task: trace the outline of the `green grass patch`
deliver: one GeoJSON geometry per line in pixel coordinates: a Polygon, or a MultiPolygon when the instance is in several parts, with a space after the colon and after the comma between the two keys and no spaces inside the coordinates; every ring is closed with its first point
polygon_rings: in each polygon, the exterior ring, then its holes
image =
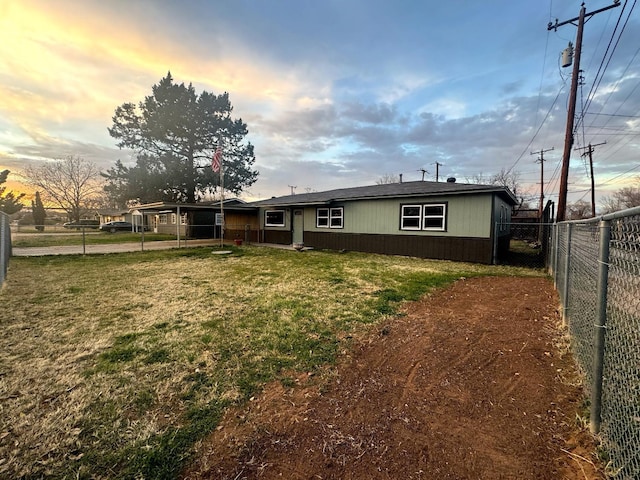
{"type": "Polygon", "coordinates": [[[241,404],[274,379],[291,385],[291,372],[323,371],[335,362],[339,351],[349,347],[341,341],[397,314],[403,302],[416,299],[459,278],[483,275],[542,275],[541,271],[355,253],[303,252],[245,246],[226,256],[211,255],[212,247],[85,256],[13,257],[0,300],[6,313],[0,320],[2,330],[0,367],[7,399],[3,411],[1,431],[12,432],[0,445],[1,473],[8,478],[175,478],[191,456],[193,444],[216,427],[227,406],[241,404]]]}

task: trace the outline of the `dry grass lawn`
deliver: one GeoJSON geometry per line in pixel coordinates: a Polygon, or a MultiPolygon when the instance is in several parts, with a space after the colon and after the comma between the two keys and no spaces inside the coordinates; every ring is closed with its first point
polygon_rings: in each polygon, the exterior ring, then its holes
{"type": "Polygon", "coordinates": [[[225,408],[247,401],[264,383],[276,378],[286,384],[293,372],[321,372],[334,361],[337,352],[369,325],[394,315],[399,301],[416,299],[429,290],[459,278],[480,275],[543,275],[538,271],[351,253],[296,252],[244,246],[230,255],[211,255],[211,248],[91,256],[12,258],[7,282],[0,294],[2,339],[0,343],[0,476],[6,478],[175,478],[198,440],[216,427],[225,408]]]}

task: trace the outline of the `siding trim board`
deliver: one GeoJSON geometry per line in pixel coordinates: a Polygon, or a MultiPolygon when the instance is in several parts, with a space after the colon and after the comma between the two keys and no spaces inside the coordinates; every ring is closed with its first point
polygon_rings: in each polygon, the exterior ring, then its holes
{"type": "Polygon", "coordinates": [[[493,247],[491,238],[455,237],[412,235],[351,234],[352,233],[304,231],[305,245],[320,249],[357,251],[361,252],[408,256],[424,258],[492,264],[493,247]]]}

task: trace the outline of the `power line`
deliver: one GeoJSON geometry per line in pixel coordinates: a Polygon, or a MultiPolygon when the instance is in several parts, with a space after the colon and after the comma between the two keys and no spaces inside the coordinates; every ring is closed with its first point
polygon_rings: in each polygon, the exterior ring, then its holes
{"type": "MultiPolygon", "coordinates": [[[[640,115],[629,115],[615,114],[599,113],[585,112],[585,115],[603,116],[614,117],[620,117],[625,118],[636,119],[640,118],[640,115]]],[[[638,85],[636,85],[632,91],[627,97],[625,100],[629,98],[630,94],[634,92],[638,85]]],[[[636,51],[636,56],[638,53],[640,50],[636,51]]],[[[598,128],[605,128],[603,127],[595,127],[598,128]]],[[[635,59],[635,54],[634,57],[635,59]]]]}
{"type": "Polygon", "coordinates": [[[640,169],[640,165],[635,165],[637,166],[630,168],[632,169],[627,170],[616,176],[601,184],[599,184],[599,186],[603,186],[607,185],[611,182],[635,170],[636,170],[640,169]]]}
{"type": "Polygon", "coordinates": [[[595,146],[604,145],[606,144],[606,140],[605,142],[598,144],[593,145],[589,143],[588,147],[583,147],[579,149],[587,149],[582,155],[583,157],[588,155],[589,159],[590,170],[591,188],[592,217],[595,217],[596,213],[595,208],[595,183],[593,169],[593,160],[592,155],[595,146]]]}
{"type": "Polygon", "coordinates": [[[543,212],[544,208],[544,170],[544,153],[550,151],[554,150],[554,146],[549,149],[542,149],[537,152],[531,152],[530,155],[539,155],[537,162],[539,162],[541,166],[540,173],[540,190],[539,213],[539,218],[542,219],[543,212]]]}
{"type": "Polygon", "coordinates": [[[563,83],[560,88],[555,98],[535,133],[525,148],[520,155],[509,169],[507,169],[506,174],[509,174],[515,167],[523,157],[530,148],[533,142],[536,138],[552,111],[555,105],[558,100],[563,89],[564,89],[565,83],[563,83]]]}
{"type": "Polygon", "coordinates": [[[575,45],[574,63],[573,67],[569,106],[567,116],[567,121],[565,137],[565,144],[562,161],[559,197],[556,221],[564,221],[565,217],[570,154],[574,139],[573,135],[574,129],[575,110],[576,96],[580,71],[580,59],[582,48],[582,41],[585,19],[590,18],[594,15],[619,6],[619,0],[615,0],[614,4],[604,8],[587,13],[583,3],[581,7],[579,17],[559,23],[557,19],[555,25],[550,22],[547,30],[556,29],[561,26],[578,21],[578,28],[575,45]]]}
{"type": "MultiPolygon", "coordinates": [[[[630,17],[631,13],[635,7],[636,0],[634,0],[634,4],[630,9],[626,20],[620,31],[619,35],[603,70],[602,71],[603,65],[610,47],[612,43],[627,5],[627,2],[624,4],[608,45],[603,57],[601,64],[595,78],[597,79],[597,85],[595,81],[588,96],[587,104],[584,109],[587,111],[598,89],[606,71],[617,48],[623,33],[625,30],[630,17]],[[601,69],[603,74],[599,76],[601,69]]],[[[604,103],[602,108],[604,108],[613,91],[612,91],[607,99],[604,103]]],[[[616,84],[616,85],[620,82],[621,76],[616,84]]]]}

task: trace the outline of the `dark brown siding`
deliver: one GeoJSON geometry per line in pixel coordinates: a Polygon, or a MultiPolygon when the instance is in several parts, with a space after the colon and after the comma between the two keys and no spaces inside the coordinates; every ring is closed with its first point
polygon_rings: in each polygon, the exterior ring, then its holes
{"type": "Polygon", "coordinates": [[[277,244],[288,245],[292,244],[292,231],[267,230],[263,230],[263,242],[277,244]]]}
{"type": "Polygon", "coordinates": [[[394,235],[332,233],[304,231],[304,244],[318,249],[345,250],[385,254],[412,256],[416,257],[491,264],[493,252],[491,239],[450,237],[394,235]]]}

